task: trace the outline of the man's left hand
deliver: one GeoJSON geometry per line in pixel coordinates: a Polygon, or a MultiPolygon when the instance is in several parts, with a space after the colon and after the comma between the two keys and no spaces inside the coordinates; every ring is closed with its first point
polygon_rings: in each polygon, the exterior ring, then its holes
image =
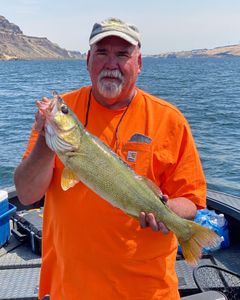
{"type": "MultiPolygon", "coordinates": [[[[149,227],[154,231],[160,231],[165,234],[166,234],[170,231],[169,230],[164,224],[165,223],[159,222],[157,221],[153,213],[149,213],[141,212],[139,216],[139,220],[141,228],[145,228],[149,227]]],[[[163,199],[166,203],[168,200],[168,196],[164,195],[163,194],[163,199]]]]}

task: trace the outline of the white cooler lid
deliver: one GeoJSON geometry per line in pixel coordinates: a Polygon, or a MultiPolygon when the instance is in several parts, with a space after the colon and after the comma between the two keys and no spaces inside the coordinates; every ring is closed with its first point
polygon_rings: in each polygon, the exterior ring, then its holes
{"type": "Polygon", "coordinates": [[[8,192],[4,190],[0,190],[0,202],[6,200],[8,197],[8,192]]]}

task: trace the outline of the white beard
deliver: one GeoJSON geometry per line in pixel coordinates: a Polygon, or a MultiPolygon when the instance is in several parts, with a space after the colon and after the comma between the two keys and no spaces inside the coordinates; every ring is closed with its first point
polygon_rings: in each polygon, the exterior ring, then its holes
{"type": "Polygon", "coordinates": [[[97,84],[98,88],[100,94],[106,98],[115,98],[119,96],[122,90],[123,86],[123,79],[122,75],[118,70],[110,71],[103,70],[100,74],[98,80],[97,84]],[[116,81],[114,82],[103,77],[108,77],[115,78],[119,80],[119,82],[116,81]]]}

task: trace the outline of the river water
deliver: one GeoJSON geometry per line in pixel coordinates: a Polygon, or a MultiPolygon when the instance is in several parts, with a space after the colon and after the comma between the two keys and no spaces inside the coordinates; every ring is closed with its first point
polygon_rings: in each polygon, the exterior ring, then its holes
{"type": "MultiPolygon", "coordinates": [[[[145,57],[143,61],[143,70],[139,77],[138,82],[139,87],[176,105],[184,114],[189,121],[201,158],[208,184],[208,188],[240,196],[240,120],[239,116],[240,110],[240,58],[202,58],[180,59],[168,59],[145,57]]],[[[0,188],[7,187],[13,185],[12,175],[16,166],[20,161],[23,152],[34,120],[34,115],[36,110],[35,101],[43,96],[51,96],[51,91],[56,90],[60,93],[74,89],[91,83],[86,68],[86,61],[0,61],[0,101],[1,105],[0,116],[0,188]]]]}

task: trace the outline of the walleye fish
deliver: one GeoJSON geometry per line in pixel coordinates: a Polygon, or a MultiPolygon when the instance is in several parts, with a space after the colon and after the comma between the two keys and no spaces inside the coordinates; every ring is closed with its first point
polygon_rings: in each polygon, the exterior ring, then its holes
{"type": "Polygon", "coordinates": [[[151,181],[143,177],[138,175],[106,145],[96,137],[88,132],[58,94],[54,94],[53,100],[46,99],[41,101],[37,101],[37,105],[39,109],[46,117],[45,128],[45,137],[47,145],[56,153],[65,166],[61,178],[61,185],[64,191],[68,189],[80,181],[114,206],[120,209],[129,215],[138,218],[141,211],[154,214],[157,221],[163,222],[170,230],[174,232],[181,247],[184,258],[190,264],[196,264],[201,256],[202,247],[213,247],[219,242],[220,238],[215,232],[194,222],[182,218],[175,214],[162,200],[162,194],[159,188],[151,181]]]}

